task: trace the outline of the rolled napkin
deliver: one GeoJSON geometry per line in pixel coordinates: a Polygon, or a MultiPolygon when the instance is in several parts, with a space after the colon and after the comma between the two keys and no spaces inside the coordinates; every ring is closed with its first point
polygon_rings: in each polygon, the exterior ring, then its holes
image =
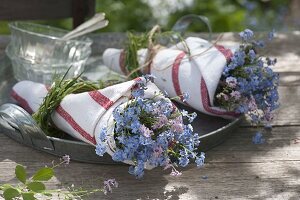
{"type": "MultiPolygon", "coordinates": [[[[131,91],[136,85],[138,81],[145,81],[144,78],[137,78],[134,80],[130,81],[108,87],[103,89],[87,92],[75,94],[70,94],[64,97],[60,104],[52,115],[51,117],[54,123],[59,129],[78,139],[95,146],[101,142],[99,135],[101,131],[104,127],[110,127],[107,131],[106,135],[107,137],[107,152],[112,156],[116,148],[114,139],[113,112],[115,108],[124,104],[128,103],[131,96],[131,91]]],[[[13,86],[11,96],[25,109],[31,113],[36,112],[42,103],[44,97],[47,95],[48,89],[45,85],[29,81],[22,81],[13,86]]],[[[145,91],[145,98],[157,97],[159,90],[153,82],[147,82],[147,88],[145,91]]],[[[145,168],[149,169],[153,167],[146,163],[145,168]]],[[[126,160],[125,163],[129,164],[133,164],[133,161],[126,160]]],[[[162,95],[158,98],[164,98],[162,95]]]]}
{"type": "MultiPolygon", "coordinates": [[[[154,52],[154,56],[149,56],[151,54],[148,49],[142,49],[137,52],[139,64],[143,73],[150,73],[156,77],[155,83],[161,90],[165,90],[169,95],[170,97],[177,96],[183,96],[183,92],[189,93],[190,97],[185,103],[193,108],[209,115],[218,116],[225,118],[233,118],[238,116],[236,113],[227,111],[221,108],[214,106],[214,96],[224,68],[232,56],[235,48],[227,48],[221,45],[213,44],[203,39],[194,37],[190,37],[185,40],[169,48],[162,48],[154,52]]],[[[125,66],[125,51],[121,49],[108,48],[103,54],[103,63],[114,71],[125,74],[129,74],[125,66]]]]}

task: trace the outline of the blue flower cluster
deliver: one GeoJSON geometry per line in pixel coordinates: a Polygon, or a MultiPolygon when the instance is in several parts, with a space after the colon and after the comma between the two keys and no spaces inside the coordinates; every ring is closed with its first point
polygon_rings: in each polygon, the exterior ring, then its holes
{"type": "MultiPolygon", "coordinates": [[[[117,161],[124,161],[128,160],[133,161],[134,165],[129,167],[129,173],[139,178],[143,177],[145,165],[150,165],[155,167],[162,166],[166,168],[172,168],[171,175],[176,176],[182,174],[173,167],[179,165],[183,167],[187,166],[192,158],[199,167],[203,165],[205,157],[204,153],[197,154],[197,150],[200,143],[200,138],[198,134],[193,132],[192,124],[184,124],[184,118],[189,119],[185,121],[191,122],[197,116],[194,114],[189,114],[184,110],[182,114],[171,101],[170,99],[166,98],[160,93],[156,94],[154,98],[144,98],[144,92],[147,88],[147,82],[152,80],[147,78],[139,81],[132,91],[132,99],[127,103],[116,108],[113,112],[113,116],[115,121],[114,134],[114,138],[116,142],[116,149],[111,159],[117,161]]],[[[102,156],[105,148],[101,144],[96,147],[97,154],[102,156]]],[[[101,141],[105,141],[105,133],[106,129],[103,129],[99,137],[101,141]]]]}
{"type": "MultiPolygon", "coordinates": [[[[272,119],[272,111],[279,107],[279,103],[278,88],[279,78],[278,74],[273,71],[271,67],[276,64],[277,59],[264,58],[258,55],[258,47],[264,47],[264,41],[257,41],[253,40],[254,34],[251,30],[247,29],[239,34],[243,42],[240,46],[234,53],[229,63],[225,67],[218,87],[216,93],[215,103],[219,106],[231,111],[234,111],[238,113],[249,115],[255,124],[262,123],[269,123],[272,119]]],[[[268,36],[270,41],[274,36],[274,30],[268,36]]]]}
{"type": "Polygon", "coordinates": [[[263,144],[265,142],[265,138],[264,140],[263,136],[261,132],[258,132],[253,136],[252,141],[254,144],[263,144]]]}

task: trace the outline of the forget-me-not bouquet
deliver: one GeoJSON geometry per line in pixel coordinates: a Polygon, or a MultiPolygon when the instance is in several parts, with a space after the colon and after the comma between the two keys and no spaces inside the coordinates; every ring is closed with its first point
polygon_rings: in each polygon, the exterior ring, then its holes
{"type": "MultiPolygon", "coordinates": [[[[272,111],[276,109],[279,106],[278,101],[278,88],[279,78],[278,74],[273,71],[271,67],[276,64],[276,59],[266,58],[262,57],[258,54],[258,50],[265,47],[265,42],[261,40],[259,41],[254,40],[254,35],[252,31],[247,29],[239,34],[242,40],[242,43],[232,56],[229,63],[225,66],[217,89],[215,99],[215,104],[228,110],[231,110],[241,114],[246,113],[254,124],[265,123],[269,123],[273,117],[272,111]]],[[[272,40],[274,32],[270,32],[269,35],[268,40],[272,40]]]]}
{"type": "Polygon", "coordinates": [[[127,102],[117,107],[113,112],[113,122],[110,127],[103,127],[100,135],[101,141],[96,147],[97,154],[101,156],[107,151],[107,145],[109,138],[107,135],[108,129],[114,128],[113,139],[114,144],[112,156],[113,160],[118,161],[127,161],[133,165],[129,167],[129,173],[134,175],[138,178],[142,177],[144,173],[144,168],[151,168],[159,166],[172,169],[171,174],[175,176],[182,174],[174,167],[179,166],[183,167],[187,166],[191,158],[195,161],[198,167],[203,165],[205,157],[204,153],[198,153],[198,147],[200,142],[198,133],[193,133],[193,128],[190,123],[197,117],[195,113],[189,114],[185,111],[181,111],[174,105],[170,99],[164,97],[160,91],[157,91],[155,95],[150,98],[145,95],[145,90],[147,90],[147,86],[144,81],[139,81],[136,86],[132,89],[132,98],[127,102]]]}

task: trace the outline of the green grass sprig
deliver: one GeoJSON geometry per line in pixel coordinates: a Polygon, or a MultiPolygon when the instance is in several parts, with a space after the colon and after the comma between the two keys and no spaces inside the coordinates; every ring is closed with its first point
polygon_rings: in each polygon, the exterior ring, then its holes
{"type": "MultiPolygon", "coordinates": [[[[155,26],[151,31],[147,33],[143,33],[135,34],[131,32],[128,32],[127,35],[128,40],[125,47],[125,67],[127,71],[128,75],[128,79],[132,79],[138,77],[142,75],[143,68],[147,66],[147,62],[150,62],[146,60],[145,66],[140,66],[138,60],[138,53],[137,55],[138,50],[147,48],[151,51],[153,47],[157,45],[161,45],[162,41],[164,43],[171,44],[175,44],[179,41],[184,42],[183,38],[179,33],[171,31],[161,32],[159,31],[159,27],[155,26]]],[[[187,45],[185,45],[188,52],[189,52],[189,49],[187,45]]]]}
{"type": "Polygon", "coordinates": [[[64,137],[65,133],[58,130],[52,121],[51,116],[52,114],[59,105],[65,96],[72,94],[80,93],[89,91],[98,90],[117,83],[118,82],[113,80],[104,82],[100,81],[96,82],[81,79],[81,74],[73,78],[69,79],[65,79],[67,73],[61,78],[56,78],[54,82],[50,88],[47,94],[37,112],[33,113],[33,117],[37,123],[40,127],[47,135],[52,136],[64,137]]]}

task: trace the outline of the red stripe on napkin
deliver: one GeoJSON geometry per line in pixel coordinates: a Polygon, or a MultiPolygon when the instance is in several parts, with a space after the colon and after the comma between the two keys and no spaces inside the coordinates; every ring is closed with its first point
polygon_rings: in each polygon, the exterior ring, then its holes
{"type": "Polygon", "coordinates": [[[100,91],[94,90],[96,91],[92,91],[88,93],[92,99],[100,105],[107,110],[108,109],[114,104],[114,102],[110,100],[110,99],[99,92],[100,91]]]}
{"type": "Polygon", "coordinates": [[[137,81],[141,81],[143,79],[140,77],[138,77],[132,80],[136,82],[134,83],[135,85],[137,81]]]}
{"type": "Polygon", "coordinates": [[[177,95],[178,96],[183,100],[182,94],[179,81],[179,68],[182,60],[186,54],[184,53],[186,52],[181,52],[176,58],[173,64],[172,71],[172,79],[174,88],[177,95]]]}
{"type": "Polygon", "coordinates": [[[120,54],[119,61],[119,65],[121,70],[124,75],[127,75],[128,74],[127,71],[125,64],[125,59],[126,53],[125,55],[125,50],[122,50],[120,54]]]}
{"type": "Polygon", "coordinates": [[[23,108],[29,113],[32,114],[30,113],[34,113],[33,112],[32,108],[31,108],[26,100],[20,96],[13,90],[12,89],[11,95],[21,106],[23,108]]]}
{"type": "Polygon", "coordinates": [[[65,119],[68,124],[82,136],[93,144],[96,145],[96,141],[95,138],[90,135],[78,124],[77,123],[67,111],[60,105],[56,108],[56,112],[64,119],[65,119]]]}
{"type": "Polygon", "coordinates": [[[237,113],[224,111],[217,110],[212,108],[210,103],[208,90],[204,79],[202,77],[201,80],[201,93],[203,108],[208,112],[217,115],[225,115],[234,117],[238,117],[239,115],[237,113]]]}
{"type": "Polygon", "coordinates": [[[230,49],[223,47],[225,46],[215,44],[214,47],[215,45],[215,49],[216,48],[223,54],[227,61],[228,63],[231,59],[231,58],[233,55],[232,51],[230,49]]]}

